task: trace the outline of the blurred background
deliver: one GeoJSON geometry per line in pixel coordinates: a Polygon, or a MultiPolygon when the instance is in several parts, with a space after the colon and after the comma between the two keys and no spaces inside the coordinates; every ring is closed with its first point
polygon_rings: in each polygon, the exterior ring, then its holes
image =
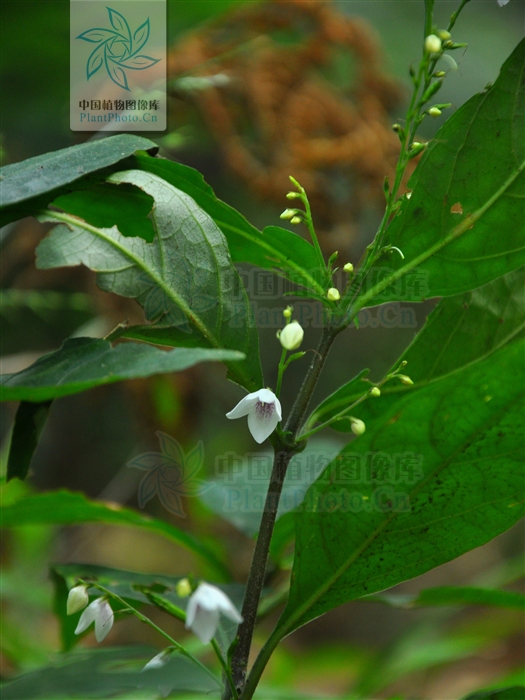
{"type": "MultiPolygon", "coordinates": [[[[390,125],[402,119],[410,92],[408,65],[419,62],[423,20],[423,1],[235,0],[168,1],[169,60],[169,130],[145,135],[159,144],[162,155],[199,169],[220,198],[239,209],[254,226],[279,225],[291,173],[307,189],[324,254],[339,251],[338,265],[359,260],[382,216],[384,177],[395,168],[398,141],[390,125]]],[[[345,605],[295,633],[282,644],[267,670],[266,683],[285,692],[303,692],[315,697],[348,697],[355,691],[365,697],[439,699],[458,698],[476,688],[518,680],[524,647],[523,620],[515,611],[480,608],[399,609],[360,601],[345,605]]],[[[137,489],[142,473],[125,465],[141,452],[158,449],[157,430],[170,434],[188,451],[202,439],[206,456],[201,478],[214,476],[218,457],[232,451],[242,454],[255,448],[244,423],[226,421],[225,415],[244,393],[226,380],[221,366],[202,365],[182,373],[113,385],[54,402],[26,483],[16,489],[70,489],[137,508],[137,489]]],[[[189,554],[155,537],[110,526],[80,526],[73,528],[23,528],[3,533],[1,553],[3,594],[1,674],[5,678],[47,663],[59,648],[58,627],[52,613],[52,590],[48,575],[48,562],[80,562],[175,575],[203,572],[189,554]]],[[[36,270],[33,251],[45,232],[35,220],[25,220],[1,229],[1,348],[3,373],[19,371],[72,335],[104,336],[121,321],[142,322],[141,310],[132,301],[100,292],[87,269],[36,270]]],[[[69,2],[2,0],[2,72],[1,149],[2,165],[85,141],[94,135],[69,131],[69,2]]],[[[525,3],[514,0],[501,9],[495,0],[470,0],[456,26],[452,39],[469,44],[440,65],[447,75],[439,100],[457,107],[496,78],[500,66],[524,34],[525,3]]],[[[436,300],[419,305],[395,305],[383,317],[376,313],[338,338],[313,404],[366,367],[378,381],[420,329],[436,300]]],[[[395,593],[410,593],[437,585],[520,586],[523,531],[517,527],[486,545],[399,587],[395,593]]],[[[234,524],[209,504],[190,497],[183,502],[188,516],[184,521],[163,509],[156,498],[146,505],[147,512],[207,538],[230,555],[234,580],[245,580],[253,542],[241,524],[234,524]]],[[[274,387],[279,353],[273,310],[288,304],[277,278],[241,270],[252,295],[260,331],[266,384],[274,387]]],[[[160,643],[131,618],[116,626],[106,644],[160,643]]],[[[305,369],[306,359],[290,366],[283,388],[283,411],[289,410],[305,369]]],[[[294,304],[306,331],[304,349],[316,347],[316,306],[294,304]]],[[[0,432],[3,469],[16,405],[1,405],[0,432]]],[[[445,28],[457,2],[436,1],[436,19],[445,28]]],[[[421,140],[432,138],[448,113],[421,124],[421,140]]],[[[342,444],[340,434],[329,432],[321,448],[329,453],[342,444]]],[[[184,629],[159,615],[157,620],[180,638],[184,629]]],[[[276,613],[263,626],[256,643],[263,641],[276,613]]]]}

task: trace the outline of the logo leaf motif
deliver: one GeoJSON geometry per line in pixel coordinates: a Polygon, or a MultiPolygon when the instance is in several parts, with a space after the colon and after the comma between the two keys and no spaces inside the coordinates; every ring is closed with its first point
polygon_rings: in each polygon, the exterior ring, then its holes
{"type": "Polygon", "coordinates": [[[119,65],[132,70],[143,70],[149,68],[154,65],[160,61],[160,59],[156,59],[149,56],[143,55],[134,56],[125,61],[120,61],[119,65]]]}
{"type": "Polygon", "coordinates": [[[168,482],[161,480],[159,484],[158,493],[159,500],[166,510],[183,518],[185,518],[186,514],[183,508],[180,492],[176,489],[171,488],[168,482]]]}
{"type": "Polygon", "coordinates": [[[107,51],[105,51],[105,61],[106,69],[111,80],[120,87],[128,91],[130,91],[128,84],[127,77],[123,69],[117,64],[113,61],[111,61],[111,57],[108,57],[107,51]]]}
{"type": "Polygon", "coordinates": [[[87,62],[86,69],[87,76],[87,80],[99,70],[103,64],[103,58],[102,56],[103,52],[104,44],[102,44],[94,49],[94,50],[90,55],[87,62]]]}
{"type": "Polygon", "coordinates": [[[106,40],[110,39],[111,37],[120,36],[113,31],[108,29],[102,28],[92,28],[94,29],[87,30],[76,37],[76,39],[81,39],[88,42],[93,43],[99,43],[106,40]]]}
{"type": "Polygon", "coordinates": [[[158,469],[154,469],[145,474],[139,485],[138,492],[138,504],[140,509],[143,509],[148,501],[152,499],[156,494],[158,490],[158,476],[159,472],[158,469]]]}
{"type": "Polygon", "coordinates": [[[127,21],[123,15],[117,11],[109,7],[107,7],[110,22],[114,29],[118,32],[127,37],[131,43],[131,32],[127,21]]]}
{"type": "Polygon", "coordinates": [[[133,36],[133,38],[135,53],[139,52],[147,42],[149,38],[150,32],[150,23],[149,18],[142,24],[138,27],[133,36]]]}
{"type": "Polygon", "coordinates": [[[148,452],[140,455],[127,463],[127,466],[137,468],[146,471],[150,471],[151,469],[158,468],[164,465],[166,461],[163,455],[159,452],[148,452]]]}

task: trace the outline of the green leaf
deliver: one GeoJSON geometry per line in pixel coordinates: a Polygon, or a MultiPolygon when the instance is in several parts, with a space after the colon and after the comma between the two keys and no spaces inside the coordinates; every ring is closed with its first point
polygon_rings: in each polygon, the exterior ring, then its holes
{"type": "Polygon", "coordinates": [[[394,607],[411,608],[416,607],[458,605],[480,605],[525,609],[525,598],[523,594],[510,591],[472,587],[445,586],[421,590],[417,595],[405,595],[386,593],[369,596],[364,600],[372,602],[382,602],[394,607]]]}
{"type": "Polygon", "coordinates": [[[0,169],[0,179],[2,183],[2,198],[0,221],[1,226],[37,212],[63,192],[73,189],[72,183],[76,183],[87,175],[91,175],[120,162],[138,151],[157,152],[156,143],[142,137],[128,134],[122,134],[98,140],[86,142],[75,146],[34,157],[18,163],[8,165],[0,169]]]}
{"type": "Polygon", "coordinates": [[[276,635],[282,637],[306,622],[347,601],[385,589],[420,574],[486,542],[507,529],[523,515],[523,470],[524,418],[522,409],[524,371],[522,342],[516,342],[504,348],[490,358],[407,397],[384,415],[369,432],[346,447],[307,493],[303,510],[296,518],[296,552],[289,602],[278,625],[276,635]]]}
{"type": "Polygon", "coordinates": [[[248,222],[239,212],[217,198],[212,189],[205,181],[199,172],[190,167],[161,158],[138,154],[132,158],[133,166],[155,174],[192,197],[211,217],[226,236],[233,261],[247,263],[283,274],[293,282],[315,291],[323,297],[326,291],[321,281],[325,278],[320,270],[315,250],[311,244],[296,233],[277,226],[267,226],[262,233],[248,222]]]}
{"type": "Polygon", "coordinates": [[[22,401],[16,412],[10,444],[7,469],[7,481],[15,477],[24,480],[29,470],[32,457],[37,445],[51,406],[51,400],[40,403],[34,403],[22,401]]]}
{"type": "Polygon", "coordinates": [[[130,379],[183,370],[201,362],[210,361],[225,361],[232,362],[242,360],[243,355],[237,351],[202,348],[184,349],[175,349],[167,352],[150,346],[137,343],[122,343],[113,348],[107,340],[89,338],[74,338],[65,341],[61,349],[55,352],[44,355],[28,368],[15,374],[0,375],[0,395],[2,401],[21,401],[40,402],[81,392],[102,385],[130,379]]]}
{"type": "Polygon", "coordinates": [[[156,669],[140,670],[160,651],[152,647],[127,647],[119,648],[84,649],[70,654],[57,657],[52,665],[22,675],[10,682],[2,685],[2,700],[53,700],[77,698],[92,698],[137,697],[143,698],[165,697],[173,691],[184,691],[217,692],[221,687],[218,679],[216,684],[211,677],[188,659],[178,654],[172,654],[166,664],[156,669]],[[139,688],[143,693],[137,695],[139,688]]]}
{"type": "Polygon", "coordinates": [[[525,67],[525,40],[523,40],[502,67],[500,74],[494,85],[484,92],[473,97],[448,119],[427,148],[409,183],[412,194],[402,205],[387,231],[386,243],[397,247],[403,252],[404,260],[396,252],[380,259],[365,282],[366,290],[357,302],[357,308],[396,300],[417,301],[430,297],[454,295],[480,286],[524,264],[523,216],[525,192],[525,85],[523,78],[525,67]]]}
{"type": "Polygon", "coordinates": [[[164,536],[203,558],[222,579],[229,578],[228,571],[213,551],[192,535],[166,522],[139,513],[114,503],[90,500],[81,494],[62,490],[23,497],[1,509],[2,527],[6,528],[27,525],[68,525],[86,522],[100,522],[122,526],[134,526],[164,536]]]}
{"type": "Polygon", "coordinates": [[[155,233],[151,221],[148,217],[153,208],[154,199],[137,187],[123,184],[118,186],[107,183],[100,183],[87,190],[80,190],[61,196],[54,200],[53,205],[66,212],[88,221],[94,226],[108,228],[115,225],[123,236],[138,236],[149,242],[153,241],[155,233]]]}
{"type": "Polygon", "coordinates": [[[479,691],[466,696],[461,700],[524,700],[525,696],[525,686],[521,685],[491,690],[479,691]]]}
{"type": "MultiPolygon", "coordinates": [[[[381,397],[371,398],[355,409],[356,416],[362,419],[367,425],[390,409],[394,403],[415,390],[445,377],[489,356],[508,343],[523,337],[525,329],[525,299],[523,292],[525,281],[525,268],[521,268],[470,292],[443,299],[429,316],[422,330],[390,371],[398,367],[401,360],[407,362],[405,371],[414,382],[413,386],[405,386],[398,380],[392,380],[383,387],[381,397]]],[[[360,397],[364,393],[361,373],[330,396],[315,409],[308,421],[308,426],[327,420],[360,397]]],[[[333,423],[330,427],[343,432],[350,432],[349,420],[341,420],[333,423]]]]}
{"type": "Polygon", "coordinates": [[[139,187],[154,198],[153,224],[158,236],[151,245],[140,239],[123,237],[115,228],[100,229],[66,215],[50,213],[45,220],[68,222],[54,228],[37,248],[37,266],[43,269],[84,264],[97,273],[98,284],[103,290],[134,298],[143,306],[147,319],[172,327],[177,344],[239,350],[247,356],[245,361],[227,364],[231,378],[250,390],[259,389],[263,384],[258,348],[258,338],[251,309],[239,276],[232,264],[225,239],[211,218],[189,197],[155,175],[137,170],[114,174],[110,179],[116,183],[128,183],[139,187]]]}

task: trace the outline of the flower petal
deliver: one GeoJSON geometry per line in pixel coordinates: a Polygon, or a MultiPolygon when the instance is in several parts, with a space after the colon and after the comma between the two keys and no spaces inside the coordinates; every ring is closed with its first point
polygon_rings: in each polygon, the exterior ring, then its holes
{"type": "Polygon", "coordinates": [[[219,612],[217,609],[213,610],[206,610],[198,605],[197,607],[194,619],[191,625],[191,630],[200,640],[204,644],[209,643],[214,636],[218,626],[219,620],[219,612]]]}
{"type": "Polygon", "coordinates": [[[85,609],[80,618],[74,633],[78,635],[85,631],[95,619],[98,609],[98,599],[96,599],[85,609]]]}
{"type": "Polygon", "coordinates": [[[274,431],[279,421],[279,417],[277,413],[277,408],[274,404],[271,411],[259,411],[255,410],[248,415],[248,426],[251,433],[256,442],[260,444],[274,431]]]}
{"type": "Polygon", "coordinates": [[[98,612],[95,619],[95,636],[98,643],[102,642],[109,633],[114,623],[114,614],[108,602],[102,599],[97,599],[101,601],[98,608],[98,612]]]}
{"type": "Polygon", "coordinates": [[[252,411],[256,404],[259,399],[259,395],[261,391],[267,391],[265,390],[259,390],[259,391],[251,393],[246,396],[230,411],[225,416],[230,419],[235,419],[240,418],[247,415],[252,411]]]}

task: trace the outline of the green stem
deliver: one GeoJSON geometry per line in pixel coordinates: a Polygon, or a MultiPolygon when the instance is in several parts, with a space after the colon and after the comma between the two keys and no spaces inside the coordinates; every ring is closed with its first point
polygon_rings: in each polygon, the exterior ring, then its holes
{"type": "Polygon", "coordinates": [[[369,392],[367,392],[352,404],[336,414],[332,417],[318,426],[302,434],[297,438],[297,443],[310,438],[310,437],[331,424],[342,418],[351,410],[364,401],[369,397],[369,392]]]}
{"type": "Polygon", "coordinates": [[[79,578],[79,583],[88,586],[93,587],[105,594],[108,597],[120,603],[123,607],[134,615],[142,622],[146,624],[156,631],[169,642],[172,646],[176,648],[179,653],[189,659],[208,675],[218,684],[219,682],[215,674],[189,652],[179,643],[147,617],[140,612],[117,594],[114,593],[103,586],[91,581],[85,581],[79,578]]]}
{"type": "Polygon", "coordinates": [[[211,643],[212,647],[223,669],[224,674],[227,680],[233,698],[237,699],[238,697],[231,672],[229,667],[226,661],[223,656],[219,646],[216,640],[212,638],[211,643]]]}
{"type": "Polygon", "coordinates": [[[281,388],[284,372],[286,368],[285,359],[286,361],[287,349],[283,348],[280,359],[278,369],[278,375],[275,394],[278,398],[280,395],[281,388]]]}

